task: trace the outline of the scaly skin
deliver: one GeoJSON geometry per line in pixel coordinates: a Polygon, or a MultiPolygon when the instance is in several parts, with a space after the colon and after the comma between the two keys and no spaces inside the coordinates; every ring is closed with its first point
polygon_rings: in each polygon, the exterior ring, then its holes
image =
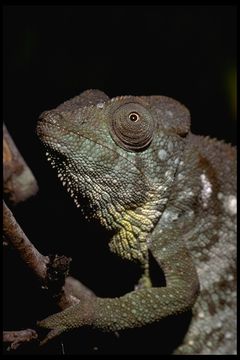
{"type": "Polygon", "coordinates": [[[233,354],[236,350],[236,294],[235,283],[236,227],[236,152],[234,148],[216,140],[193,135],[190,131],[190,116],[188,110],[175,100],[161,96],[138,97],[127,96],[110,99],[99,90],[88,90],[51,111],[44,112],[38,123],[38,135],[47,149],[48,159],[57,170],[59,177],[70,193],[79,208],[81,198],[87,199],[87,206],[83,211],[100,222],[107,229],[114,230],[114,235],[109,245],[111,250],[123,258],[139,262],[144,272],[135,290],[118,298],[95,298],[88,304],[80,303],[40,321],[38,325],[51,329],[53,335],[69,329],[86,325],[104,330],[113,331],[140,326],[160,320],[165,317],[192,309],[193,317],[183,343],[174,353],[179,354],[233,354]],[[166,286],[153,288],[149,274],[149,251],[153,256],[165,274],[166,286]]]}

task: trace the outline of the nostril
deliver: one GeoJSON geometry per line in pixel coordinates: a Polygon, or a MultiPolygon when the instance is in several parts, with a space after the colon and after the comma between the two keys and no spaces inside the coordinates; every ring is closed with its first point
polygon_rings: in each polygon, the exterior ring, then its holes
{"type": "Polygon", "coordinates": [[[46,111],[42,112],[39,116],[40,121],[42,119],[46,116],[48,116],[46,115],[50,112],[49,111],[46,111]]]}

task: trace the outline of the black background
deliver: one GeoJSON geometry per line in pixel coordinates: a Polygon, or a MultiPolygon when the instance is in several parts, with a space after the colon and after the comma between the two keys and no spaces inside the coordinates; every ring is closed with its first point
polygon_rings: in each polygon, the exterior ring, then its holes
{"type": "MultiPolygon", "coordinates": [[[[208,135],[236,144],[235,125],[236,24],[236,6],[4,6],[3,11],[3,118],[17,146],[38,180],[40,190],[37,196],[18,206],[12,211],[30,239],[43,254],[56,253],[72,256],[71,273],[101,296],[118,296],[132,289],[139,275],[136,265],[123,262],[107,250],[107,236],[100,227],[85,223],[69,197],[56,179],[56,175],[47,162],[35,132],[37,119],[41,112],[51,108],[89,88],[97,88],[104,91],[111,97],[119,95],[166,95],[181,101],[189,108],[192,116],[192,131],[199,134],[208,135]]],[[[127,331],[119,337],[81,329],[64,337],[65,353],[169,353],[184,335],[189,318],[189,313],[174,319],[162,320],[161,325],[154,325],[141,329],[127,331]]],[[[30,327],[34,327],[35,320],[44,317],[57,309],[49,309],[49,303],[33,277],[23,265],[14,252],[6,249],[4,256],[4,329],[9,330],[30,327]]],[[[59,340],[40,351],[48,353],[61,353],[61,346],[59,340]]],[[[41,352],[34,348],[24,348],[21,352],[41,352]]]]}

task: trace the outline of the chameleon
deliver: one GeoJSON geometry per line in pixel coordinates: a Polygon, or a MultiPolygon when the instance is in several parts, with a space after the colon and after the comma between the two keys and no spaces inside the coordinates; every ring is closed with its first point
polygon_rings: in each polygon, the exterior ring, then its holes
{"type": "Polygon", "coordinates": [[[78,207],[91,219],[97,219],[104,228],[113,234],[109,242],[109,249],[123,259],[137,262],[141,268],[141,276],[133,290],[119,297],[107,298],[95,297],[90,304],[79,303],[41,320],[38,325],[49,330],[61,332],[84,326],[88,326],[104,331],[116,332],[124,329],[142,327],[172,315],[177,315],[190,309],[192,313],[191,321],[181,344],[174,350],[174,354],[236,354],[236,148],[222,141],[190,133],[190,114],[187,108],[179,102],[167,96],[121,96],[110,98],[102,91],[90,89],[52,109],[42,113],[37,123],[37,133],[46,150],[47,159],[57,171],[58,176],[78,207]],[[151,254],[164,274],[166,284],[162,286],[153,286],[149,270],[149,258],[151,254]]]}

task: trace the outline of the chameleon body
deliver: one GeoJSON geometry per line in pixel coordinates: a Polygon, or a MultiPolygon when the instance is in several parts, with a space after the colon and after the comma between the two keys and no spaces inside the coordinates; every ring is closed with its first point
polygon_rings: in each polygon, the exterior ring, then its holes
{"type": "Polygon", "coordinates": [[[85,304],[80,303],[40,321],[40,326],[53,330],[64,331],[75,327],[90,326],[106,331],[116,331],[128,328],[140,327],[160,320],[165,317],[192,309],[192,319],[182,344],[175,350],[175,354],[233,354],[236,350],[236,290],[235,286],[236,238],[236,149],[227,144],[207,137],[197,136],[190,132],[190,112],[179,102],[165,96],[123,96],[110,99],[100,90],[87,90],[80,95],[41,115],[38,124],[38,135],[47,149],[48,159],[57,170],[61,180],[79,207],[83,197],[88,202],[85,211],[90,217],[98,219],[103,226],[114,233],[109,245],[111,251],[126,259],[138,262],[142,268],[142,276],[134,290],[120,297],[112,298],[95,298],[86,312],[85,304]],[[153,287],[149,273],[149,252],[154,257],[164,273],[167,286],[153,287]]]}

